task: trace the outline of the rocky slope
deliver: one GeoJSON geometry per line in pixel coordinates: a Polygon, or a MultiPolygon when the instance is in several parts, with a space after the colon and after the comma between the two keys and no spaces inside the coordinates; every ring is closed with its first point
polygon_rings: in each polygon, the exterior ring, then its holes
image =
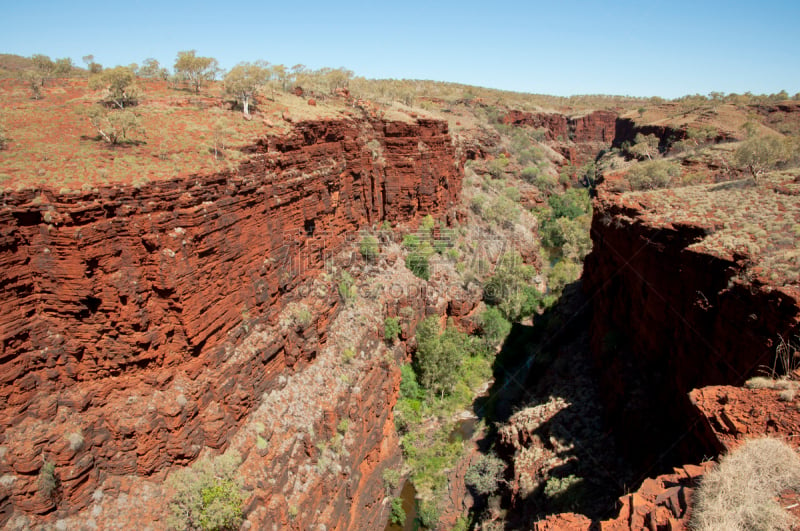
{"type": "MultiPolygon", "coordinates": [[[[4,285],[0,314],[3,347],[0,362],[0,442],[4,451],[0,460],[0,522],[19,514],[71,513],[97,501],[98,488],[115,478],[145,477],[194,460],[204,447],[224,449],[265,392],[279,388],[290,374],[314,360],[326,346],[330,322],[342,306],[335,288],[311,298],[307,291],[330,259],[355,240],[359,228],[384,221],[410,221],[429,213],[442,219],[459,195],[462,173],[445,123],[431,120],[404,122],[331,120],[298,123],[290,137],[264,137],[247,149],[249,156],[236,172],[153,183],[139,187],[109,186],[74,195],[57,194],[47,189],[6,194],[0,214],[0,284],[4,285]],[[55,463],[59,488],[56,496],[43,497],[36,482],[44,461],[55,463]],[[286,304],[302,297],[305,301],[293,324],[286,324],[286,304]],[[270,331],[252,338],[256,325],[270,331]]],[[[334,513],[365,496],[356,506],[376,508],[375,492],[361,490],[382,455],[397,376],[387,379],[373,368],[358,380],[367,399],[351,397],[342,402],[353,418],[366,417],[358,451],[351,452],[350,468],[361,472],[334,513]]],[[[378,512],[366,510],[358,518],[375,518],[378,512]]]]}

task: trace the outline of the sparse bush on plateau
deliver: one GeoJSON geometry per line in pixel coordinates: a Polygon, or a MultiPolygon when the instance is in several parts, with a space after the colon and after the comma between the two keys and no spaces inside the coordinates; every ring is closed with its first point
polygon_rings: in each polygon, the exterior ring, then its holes
{"type": "Polygon", "coordinates": [[[776,167],[780,164],[789,160],[791,156],[791,148],[788,142],[774,135],[767,136],[754,136],[743,142],[734,153],[735,163],[749,172],[755,181],[765,172],[776,167]]]}
{"type": "Polygon", "coordinates": [[[634,165],[627,174],[628,181],[632,189],[637,191],[663,188],[668,187],[681,172],[679,165],[673,162],[662,160],[652,160],[634,165]]]}
{"type": "Polygon", "coordinates": [[[792,529],[798,524],[797,520],[777,503],[776,496],[784,490],[800,488],[800,458],[794,450],[783,441],[769,438],[749,440],[721,459],[719,465],[704,476],[695,495],[692,519],[692,528],[700,531],[761,529],[765,530],[792,529]]]}
{"type": "Polygon", "coordinates": [[[243,519],[242,512],[245,496],[241,486],[234,476],[241,459],[238,453],[232,452],[213,459],[203,458],[191,467],[176,472],[170,476],[167,485],[174,493],[169,503],[171,513],[166,524],[171,528],[179,530],[226,531],[238,529],[243,519]]]}

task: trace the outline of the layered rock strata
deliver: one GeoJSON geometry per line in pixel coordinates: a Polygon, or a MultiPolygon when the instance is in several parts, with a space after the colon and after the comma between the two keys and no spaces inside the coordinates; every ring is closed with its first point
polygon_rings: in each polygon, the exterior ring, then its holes
{"type": "Polygon", "coordinates": [[[445,123],[431,120],[404,122],[330,120],[299,123],[289,137],[264,137],[245,150],[248,156],[236,171],[150,183],[141,187],[105,186],[88,192],[64,195],[46,189],[6,194],[0,213],[1,354],[0,359],[0,475],[9,479],[0,485],[0,515],[4,522],[14,510],[26,513],[69,512],[86,506],[97,486],[111,475],[149,476],[171,465],[190,463],[204,447],[225,448],[243,418],[253,410],[264,392],[275,387],[280,376],[314,360],[326,342],[328,324],[341,305],[334,290],[304,309],[313,317],[301,327],[280,327],[244,354],[234,348],[257,318],[275,326],[286,303],[306,295],[297,289],[325,269],[326,261],[357,237],[358,229],[384,221],[412,221],[422,214],[444,215],[459,195],[462,174],[445,123]],[[56,496],[43,496],[37,478],[45,461],[54,463],[59,487],[56,496]]]}

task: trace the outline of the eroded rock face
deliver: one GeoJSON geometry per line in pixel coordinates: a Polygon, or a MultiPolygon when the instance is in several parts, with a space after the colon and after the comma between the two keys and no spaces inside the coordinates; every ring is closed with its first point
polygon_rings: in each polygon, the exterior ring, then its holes
{"type": "MultiPolygon", "coordinates": [[[[772,365],[777,338],[796,335],[800,318],[800,293],[788,286],[777,288],[742,280],[747,264],[735,256],[727,259],[686,248],[706,233],[706,227],[684,225],[677,220],[645,221],[639,217],[640,207],[630,196],[612,194],[601,187],[592,225],[593,249],[584,267],[584,288],[594,307],[591,329],[592,352],[610,422],[628,456],[645,466],[687,432],[697,420],[686,394],[694,388],[718,384],[741,385],[763,365],[772,365]]],[[[691,462],[714,452],[693,435],[682,438],[673,457],[680,462],[691,462]]]]}
{"type": "Polygon", "coordinates": [[[585,516],[572,513],[565,513],[549,516],[542,521],[536,523],[534,527],[535,531],[589,531],[593,529],[601,529],[605,531],[633,531],[645,529],[654,529],[674,531],[687,529],[691,517],[692,499],[694,491],[703,475],[713,466],[713,462],[705,462],[700,465],[687,465],[675,468],[672,473],[646,479],[636,492],[619,497],[620,512],[617,517],[599,522],[594,522],[585,516]]]}
{"type": "Polygon", "coordinates": [[[693,405],[702,416],[706,433],[721,453],[726,453],[736,448],[747,439],[765,436],[780,438],[796,448],[800,443],[796,437],[800,430],[800,412],[797,407],[796,386],[792,386],[784,389],[752,389],[729,386],[711,386],[691,391],[690,396],[693,405]]]}
{"type": "Polygon", "coordinates": [[[545,139],[552,143],[557,143],[553,147],[562,154],[569,163],[575,165],[580,165],[595,159],[598,152],[605,148],[609,148],[616,139],[618,116],[615,112],[600,110],[577,116],[567,116],[559,113],[531,112],[512,110],[502,118],[504,124],[519,126],[526,126],[544,130],[545,139]]]}
{"type": "MultiPolygon", "coordinates": [[[[300,123],[288,138],[265,137],[248,149],[248,158],[236,172],[150,183],[142,187],[110,186],[78,195],[28,191],[7,195],[0,211],[0,282],[3,286],[0,314],[2,349],[0,363],[0,444],[5,450],[0,460],[0,474],[16,478],[0,489],[0,524],[14,509],[23,513],[70,512],[86,506],[96,486],[109,475],[149,476],[170,465],[190,463],[204,446],[225,448],[237,426],[281,374],[314,359],[326,341],[328,323],[341,305],[336,291],[317,297],[309,312],[314,319],[300,327],[283,327],[245,354],[234,348],[254,317],[262,315],[274,326],[285,303],[305,296],[297,288],[324,270],[326,260],[356,236],[359,228],[385,220],[410,221],[429,213],[441,218],[459,195],[462,171],[444,122],[356,122],[340,120],[300,123]],[[60,484],[57,497],[43,497],[36,481],[44,460],[55,463],[60,484]]],[[[373,455],[370,445],[360,455],[373,455]]]]}

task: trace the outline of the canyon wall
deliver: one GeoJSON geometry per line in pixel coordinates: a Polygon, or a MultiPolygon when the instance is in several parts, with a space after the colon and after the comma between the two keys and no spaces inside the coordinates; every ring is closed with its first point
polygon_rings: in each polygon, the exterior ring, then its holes
{"type": "Polygon", "coordinates": [[[554,143],[553,147],[565,157],[566,161],[570,164],[578,166],[594,160],[599,152],[610,147],[615,140],[617,132],[618,113],[603,110],[593,111],[583,115],[569,116],[558,113],[540,112],[529,112],[513,110],[503,116],[501,120],[504,124],[518,126],[526,126],[538,129],[543,129],[545,141],[554,143]]]}
{"type": "MultiPolygon", "coordinates": [[[[358,229],[384,221],[409,221],[429,213],[441,218],[459,197],[463,162],[456,159],[446,123],[430,120],[403,122],[332,120],[298,123],[289,137],[264,137],[246,149],[248,157],[234,172],[149,183],[141,187],[104,186],[88,192],[65,195],[46,190],[6,193],[0,215],[1,354],[0,359],[0,475],[10,479],[0,483],[0,524],[16,510],[25,513],[71,512],[87,505],[95,488],[110,475],[151,476],[172,464],[189,464],[205,446],[223,448],[266,390],[275,388],[280,376],[314,359],[326,343],[329,321],[339,312],[340,300],[335,290],[313,300],[311,322],[297,327],[275,327],[286,302],[307,297],[297,289],[325,270],[327,260],[356,238],[358,229]],[[276,330],[243,354],[236,346],[256,317],[276,330]],[[43,497],[36,481],[44,461],[55,463],[59,485],[58,496],[43,497]]],[[[376,424],[363,427],[383,433],[392,404],[377,388],[376,424]]],[[[354,457],[365,458],[381,442],[366,438],[364,450],[354,457]]]]}
{"type": "Polygon", "coordinates": [[[706,234],[711,228],[666,220],[659,224],[641,219],[641,206],[630,196],[615,194],[600,186],[592,224],[593,249],[585,262],[583,286],[593,308],[591,332],[592,353],[610,428],[615,432],[621,448],[643,472],[661,460],[675,464],[698,461],[704,456],[714,455],[717,449],[703,433],[701,420],[686,394],[693,389],[710,385],[741,385],[765,366],[772,366],[779,337],[789,338],[800,331],[800,293],[790,286],[773,288],[744,273],[748,266],[746,257],[722,257],[686,248],[706,234]]]}

